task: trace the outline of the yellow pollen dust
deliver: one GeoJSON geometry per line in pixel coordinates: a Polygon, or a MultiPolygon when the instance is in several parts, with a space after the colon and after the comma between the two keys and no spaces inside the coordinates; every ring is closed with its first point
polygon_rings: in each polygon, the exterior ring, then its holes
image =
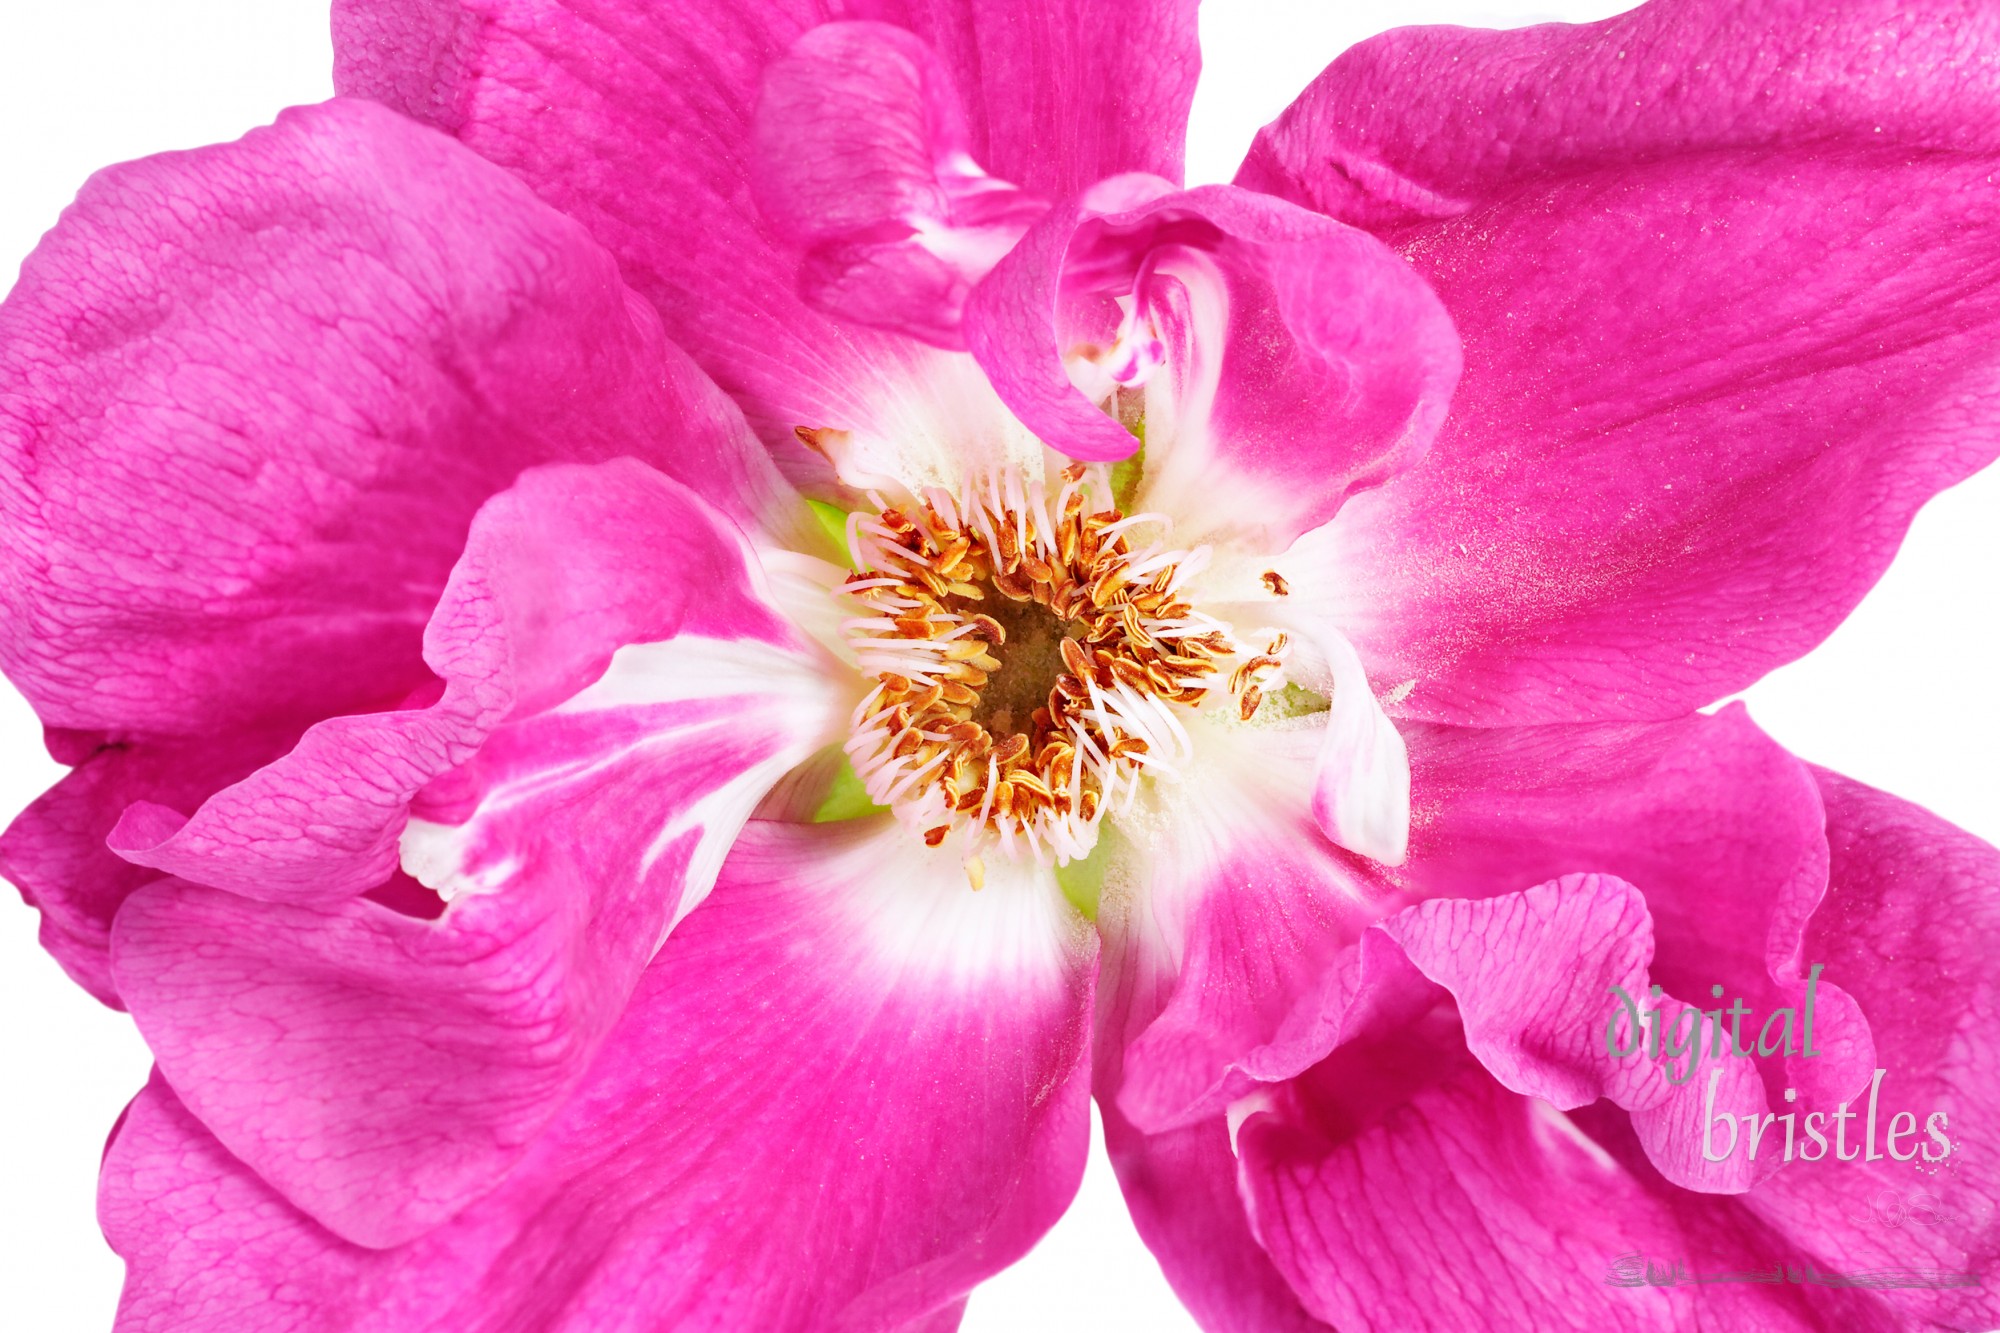
{"type": "MultiPolygon", "coordinates": [[[[991,842],[1061,862],[1088,854],[1101,810],[1166,751],[1186,747],[1186,734],[1164,705],[1196,706],[1220,680],[1221,661],[1243,653],[1222,624],[1196,612],[1178,590],[1185,572],[1207,555],[1134,546],[1132,530],[1155,519],[1092,504],[1108,479],[1079,465],[1066,469],[1053,499],[1041,485],[987,483],[958,498],[935,488],[909,503],[851,517],[849,535],[859,569],[841,588],[866,610],[844,626],[862,668],[876,683],[857,709],[847,751],[872,799],[892,806],[935,847],[957,829],[968,831],[968,875],[978,888],[977,850],[991,842]]],[[[1237,668],[1228,682],[1246,717],[1259,697],[1257,682],[1280,659],[1266,654],[1237,668]]]]}

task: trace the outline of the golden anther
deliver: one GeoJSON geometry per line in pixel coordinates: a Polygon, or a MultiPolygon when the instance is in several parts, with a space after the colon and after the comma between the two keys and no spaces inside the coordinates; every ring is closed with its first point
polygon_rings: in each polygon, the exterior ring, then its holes
{"type": "Polygon", "coordinates": [[[952,574],[971,551],[971,543],[962,536],[942,548],[932,568],[939,574],[945,576],[952,574]]]}
{"type": "Polygon", "coordinates": [[[1267,570],[1262,573],[1261,578],[1265,587],[1275,596],[1287,596],[1289,592],[1288,582],[1275,570],[1267,570]]]}
{"type": "MultiPolygon", "coordinates": [[[[1064,663],[1074,675],[1080,678],[1089,674],[1091,669],[1090,660],[1082,646],[1074,639],[1066,637],[1059,642],[1060,654],[1064,663]]],[[[1061,688],[1061,678],[1057,683],[1057,688],[1061,688]]]]}
{"type": "Polygon", "coordinates": [[[1008,573],[996,571],[991,578],[992,586],[1011,600],[1018,602],[1025,602],[1033,599],[1033,592],[1031,587],[1008,573]]]}
{"type": "Polygon", "coordinates": [[[1253,685],[1242,694],[1239,706],[1240,719],[1247,722],[1258,709],[1263,696],[1260,688],[1253,685]]]}
{"type": "Polygon", "coordinates": [[[1050,802],[1054,799],[1052,793],[1041,778],[1030,772],[1023,771],[1015,774],[1010,780],[1015,790],[1017,800],[1024,794],[1042,802],[1050,802]]]}

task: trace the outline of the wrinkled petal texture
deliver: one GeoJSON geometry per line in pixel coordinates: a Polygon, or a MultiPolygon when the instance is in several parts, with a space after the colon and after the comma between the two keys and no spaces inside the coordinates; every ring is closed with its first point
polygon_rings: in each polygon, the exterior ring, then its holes
{"type": "Polygon", "coordinates": [[[363,101],[299,109],[236,143],[149,159],[99,174],[30,259],[0,314],[1,664],[50,726],[206,736],[219,727],[310,721],[340,712],[393,707],[426,680],[419,639],[478,505],[531,463],[629,454],[714,472],[718,501],[747,520],[760,495],[730,407],[664,344],[655,316],[620,283],[611,257],[512,179],[449,142],[363,101]]]}
{"type": "Polygon", "coordinates": [[[868,428],[881,413],[880,386],[912,373],[930,353],[913,341],[844,325],[806,306],[796,294],[797,253],[773,243],[748,187],[761,74],[808,30],[830,20],[876,20],[905,28],[935,48],[964,99],[972,157],[988,172],[1045,198],[1060,198],[1110,174],[1138,170],[1179,178],[1184,121],[1198,67],[1193,0],[1089,1],[1026,9],[1007,0],[864,0],[853,5],[770,0],[748,5],[705,0],[664,9],[623,0],[343,0],[334,7],[337,88],[386,102],[446,131],[516,172],[617,254],[627,279],[659,307],[670,333],[739,401],[767,441],[787,452],[787,465],[824,479],[824,466],[797,450],[793,427],[868,428]]]}
{"type": "Polygon", "coordinates": [[[1342,514],[1343,617],[1377,680],[1415,683],[1402,709],[1414,716],[1470,723],[1666,716],[1728,694],[1820,641],[1880,575],[1918,505],[1994,457],[1999,412],[1993,332],[2000,313],[2000,208],[1989,179],[2000,151],[1993,77],[2000,21],[1986,6],[1941,3],[1666,0],[1599,24],[1489,32],[1444,28],[1392,32],[1346,53],[1256,143],[1237,180],[1372,229],[1400,249],[1435,286],[1465,339],[1467,367],[1450,422],[1422,466],[1342,514]]]}
{"type": "Polygon", "coordinates": [[[1831,861],[1828,894],[1806,929],[1805,952],[1841,979],[1867,1015],[1887,1074],[1879,1091],[1878,1121],[1886,1130],[1898,1113],[1907,1113],[1924,1144],[1931,1113],[1941,1113],[1955,1151],[1943,1169],[1921,1160],[1848,1163],[1842,1175],[1785,1171],[1744,1200],[1768,1224],[1808,1244],[1827,1266],[1927,1267],[1984,1274],[1985,1289],[1897,1292],[1893,1304],[1905,1318],[1949,1328],[1990,1328],[2000,1321],[1993,1274],[2000,1268],[2000,1218],[1996,1218],[1995,1128],[2000,1109],[2000,1074],[1990,1037],[2000,1003],[2000,974],[1988,945],[2000,923],[2000,851],[1906,802],[1822,769],[1813,771],[1826,805],[1831,861]]]}
{"type": "Polygon", "coordinates": [[[110,970],[109,941],[113,917],[133,890],[162,876],[157,870],[123,860],[105,842],[128,806],[137,801],[190,809],[284,753],[295,739],[284,732],[238,731],[204,741],[180,743],[102,742],[65,756],[77,766],[28,807],[0,837],[0,873],[18,886],[25,900],[41,912],[40,942],[76,982],[105,1004],[122,1008],[110,970]]]}
{"type": "MultiPolygon", "coordinates": [[[[1991,1183],[1975,1163],[1996,1081],[1974,1033],[1992,1002],[1991,966],[1972,943],[2000,854],[1910,807],[1799,765],[1733,709],[1671,724],[1513,729],[1410,728],[1417,794],[1409,864],[1386,875],[1424,905],[1392,916],[1336,961],[1264,1045],[1238,1055],[1233,1068],[1263,1083],[1222,1119],[1149,1135],[1106,1106],[1107,1138],[1138,1222],[1183,1297],[1214,1327],[1446,1328],[1985,1328],[1994,1318],[1982,1290],[1862,1292],[1796,1286],[1630,1291],[1605,1285],[1609,1264],[1635,1251],[1709,1272],[1811,1262],[1828,1271],[1886,1268],[1992,1271],[1991,1183]],[[1963,1158],[1942,1174],[1907,1163],[1798,1163],[1751,1178],[1701,1159],[1698,1121],[1710,1060],[1681,1086],[1605,1058],[1606,978],[1719,1007],[1709,985],[1746,998],[1755,1016],[1802,1003],[1806,962],[1820,963],[1815,1058],[1729,1060],[1716,1100],[1730,1109],[1804,1112],[1867,1096],[1871,1068],[1888,1067],[1880,1113],[1944,1111],[1963,1158]],[[1608,864],[1633,887],[1572,872],[1608,864]],[[1616,976],[1651,954],[1646,976],[1616,976]]],[[[1120,1073],[1112,1049],[1099,1051],[1101,1095],[1106,1071],[1120,1073]]],[[[1108,999],[1124,974],[1115,947],[1108,999]]]]}
{"type": "Polygon", "coordinates": [[[1040,437],[1071,457],[1103,461],[1130,456],[1140,441],[1073,383],[1070,361],[1113,353],[1104,372],[1125,389],[1142,388],[1147,474],[1137,503],[1195,521],[1179,540],[1200,539],[1213,529],[1272,553],[1333,516],[1350,492],[1378,483],[1421,455],[1443,420],[1460,365],[1456,334],[1433,294],[1392,251],[1364,233],[1270,198],[1226,186],[1180,192],[1129,180],[1115,182],[1047,216],[976,290],[968,314],[966,341],[1011,409],[1040,437]]]}
{"type": "MultiPolygon", "coordinates": [[[[258,800],[290,801],[306,840],[359,842],[376,856],[360,880],[281,885],[265,865],[250,892],[353,892],[385,876],[381,791],[421,783],[400,762],[415,747],[449,760],[434,720],[395,710],[436,696],[421,637],[479,504],[526,467],[551,458],[645,457],[698,486],[739,523],[785,531],[805,517],[732,404],[662,337],[655,313],[620,283],[611,257],[512,178],[445,139],[364,101],[300,109],[233,144],[154,158],[101,173],[29,260],[0,314],[0,662],[47,722],[58,758],[86,766],[23,815],[0,843],[0,863],[43,912],[52,949],[101,999],[116,1002],[103,949],[110,919],[127,892],[166,871],[209,878],[183,856],[154,855],[207,799],[300,743],[288,770],[341,768],[339,750],[362,757],[357,782],[257,778],[258,800]],[[312,731],[331,714],[373,714],[312,731]]],[[[285,834],[268,823],[239,837],[268,842],[285,834]]]]}
{"type": "Polygon", "coordinates": [[[113,974],[169,1084],[230,1150],[333,1231],[366,1245],[400,1244],[454,1214],[514,1164],[578,1082],[670,923],[708,890],[725,849],[765,787],[823,741],[840,710],[813,657],[785,670],[805,649],[757,595],[740,538],[684,488],[632,459],[537,469],[482,509],[431,632],[432,655],[448,685],[436,708],[402,714],[429,744],[403,756],[382,753],[392,740],[352,719],[308,762],[304,747],[208,805],[153,856],[221,887],[166,880],[135,893],[113,924],[113,974]],[[411,869],[453,897],[440,918],[425,919],[352,894],[391,878],[413,782],[477,744],[476,760],[444,778],[463,828],[426,823],[428,866],[411,869]],[[633,641],[655,649],[633,688],[614,653],[633,641]],[[697,645],[728,654],[726,680],[700,676],[697,645]],[[353,843],[325,844],[329,826],[351,810],[353,843]],[[368,788],[370,768],[401,768],[397,786],[368,788]],[[263,875],[297,887],[273,893],[263,875]]]}
{"type": "Polygon", "coordinates": [[[197,1311],[215,1328],[483,1333],[504,1329],[859,1330],[945,1327],[971,1284],[1021,1255],[1070,1199],[1087,1147],[1088,1025],[1094,945],[1047,880],[1005,878],[978,896],[962,892],[960,867],[878,819],[832,828],[755,824],[747,831],[714,896],[671,935],[576,1100],[498,1190],[445,1227],[396,1251],[361,1251],[317,1230],[223,1152],[157,1082],[133,1107],[111,1148],[100,1204],[108,1235],[131,1266],[119,1331],[154,1333],[197,1311]]]}

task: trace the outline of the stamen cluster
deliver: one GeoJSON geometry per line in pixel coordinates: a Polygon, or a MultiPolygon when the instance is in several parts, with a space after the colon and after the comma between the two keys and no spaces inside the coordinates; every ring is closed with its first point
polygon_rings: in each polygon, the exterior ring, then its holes
{"type": "MultiPolygon", "coordinates": [[[[846,750],[872,799],[893,808],[935,846],[957,829],[968,832],[968,872],[979,883],[978,850],[990,842],[1061,862],[1088,854],[1106,806],[1130,795],[1141,772],[1183,760],[1189,741],[1174,707],[1199,705],[1219,682],[1223,660],[1244,656],[1225,625],[1194,610],[1180,590],[1209,554],[1134,544],[1134,529],[1165,521],[1151,514],[1128,516],[1098,498],[1112,494],[1105,468],[1066,469],[1056,494],[1015,474],[970,483],[959,497],[934,487],[904,504],[849,516],[849,543],[859,569],[841,589],[868,609],[843,627],[874,687],[858,706],[846,750]],[[1023,671],[1030,676],[1032,712],[996,700],[1018,694],[1023,671]],[[1012,689],[996,685],[1004,663],[1012,689]]],[[[1259,678],[1279,659],[1262,655],[1234,670],[1229,684],[1252,712],[1259,678]]]]}

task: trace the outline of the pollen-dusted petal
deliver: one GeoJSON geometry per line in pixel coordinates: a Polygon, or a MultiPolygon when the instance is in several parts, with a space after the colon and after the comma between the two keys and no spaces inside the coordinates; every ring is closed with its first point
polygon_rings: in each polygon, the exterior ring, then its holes
{"type": "Polygon", "coordinates": [[[216,1327],[319,1330],[334,1322],[350,1333],[498,1333],[519,1328],[524,1311],[558,1312],[565,1328],[616,1327],[641,1309],[652,1326],[703,1333],[930,1328],[977,1283],[1024,1253],[1066,1206],[1082,1173],[1089,1135],[1088,1062],[1095,941],[1048,877],[1000,876],[977,896],[961,890],[959,865],[883,820],[816,826],[751,825],[712,897],[671,935],[578,1094],[512,1174],[450,1224],[397,1249],[368,1251],[338,1241],[282,1202],[217,1145],[159,1084],[141,1096],[112,1142],[100,1196],[108,1236],[130,1266],[120,1328],[136,1331],[196,1309],[216,1327]]]}
{"type": "Polygon", "coordinates": [[[480,504],[528,465],[635,455],[680,475],[751,527],[778,483],[734,407],[662,338],[657,318],[621,283],[613,257],[513,178],[452,143],[366,101],[294,109],[237,142],[120,165],[95,176],[30,258],[0,312],[0,659],[49,726],[203,736],[235,726],[302,726],[335,713],[393,707],[427,680],[420,637],[480,504]]]}
{"type": "MultiPolygon", "coordinates": [[[[1832,890],[1826,888],[1821,808],[1803,767],[1733,709],[1665,724],[1499,729],[1405,724],[1418,794],[1408,864],[1386,875],[1409,898],[1479,899],[1527,888],[1592,866],[1604,866],[1645,893],[1654,949],[1649,974],[1671,994],[1704,1001],[1716,983],[1760,1015],[1803,1004],[1806,962],[1849,959],[1817,980],[1816,1059],[1752,1058],[1771,1087],[1798,1087],[1804,1109],[1826,1109],[1866,1088],[1870,1069],[1894,1060],[1845,986],[1880,969],[1866,924],[1899,896],[1854,898],[1844,909],[1838,857],[1832,890]],[[1842,911],[1852,956],[1806,933],[1815,912],[1842,911]]],[[[1220,1274],[1209,1255],[1244,1227],[1227,1136],[1218,1122],[1150,1136],[1107,1116],[1107,1134],[1138,1219],[1179,1290],[1196,1291],[1241,1321],[1269,1299],[1251,1263],[1220,1274]],[[1200,1206],[1173,1208],[1160,1172],[1190,1172],[1208,1182],[1185,1184],[1200,1206]]],[[[1691,1240],[1733,1253],[1732,1234],[1769,1235],[1745,1267],[1816,1234],[1800,1203],[1785,1236],[1745,1220],[1744,1206],[1770,1219],[1784,1172],[1724,1208],[1663,1182],[1624,1110],[1595,1118],[1578,1109],[1569,1128],[1547,1115],[1528,1124],[1536,1141],[1570,1142],[1587,1119],[1588,1155],[1610,1153],[1691,1240]]],[[[1389,989],[1365,959],[1349,980],[1324,965],[1291,989],[1299,1001],[1268,1042],[1237,1054],[1233,1069],[1252,1081],[1231,1116],[1247,1130],[1251,1111],[1286,1107],[1289,1084],[1365,1028],[1369,1008],[1342,997],[1389,989]]],[[[1431,1113],[1397,1089],[1400,1037],[1337,1060],[1321,1087],[1384,1088],[1356,1105],[1388,1126],[1413,1125],[1431,1113]]],[[[1488,1263],[1444,1229],[1433,1233],[1411,1214],[1381,1230],[1387,1245],[1488,1263]]],[[[1326,1292],[1353,1255],[1291,1236],[1293,1273],[1311,1270],[1326,1292]]],[[[1890,976],[1860,999],[1893,1015],[1942,979],[1919,966],[1913,984],[1890,976]]],[[[1122,925],[1106,912],[1109,979],[1133,976],[1125,963],[1148,924],[1122,925]]],[[[1960,886],[1978,883],[1979,845],[1954,834],[1940,842],[1960,886]]],[[[1984,1075],[1944,1062],[1938,1075],[1977,1107],[1987,1096],[1984,1075]]],[[[1329,1227],[1374,1225],[1327,1193],[1312,1204],[1329,1227]]],[[[1538,996],[1576,968],[1521,963],[1538,996]]],[[[1378,1135],[1358,1171],[1381,1174],[1400,1150],[1378,1135]]],[[[1607,1193],[1599,1226],[1616,1229],[1631,1210],[1607,1193]]],[[[1985,992],[1977,985],[1962,994],[1961,1023],[1975,1020],[1985,992]]],[[[1977,1244],[1956,1256],[1937,1250],[1943,1269],[1981,1263],[1977,1244]]],[[[1811,1208],[1863,1208],[1859,1197],[1815,1195],[1811,1208]]],[[[1932,1019],[1909,1012],[1903,1041],[1935,1029],[1932,1019]]],[[[1407,955],[1382,936],[1375,961],[1402,964],[1407,955]]],[[[1520,953],[1512,947],[1463,950],[1465,962],[1520,953]]],[[[1556,1049],[1524,1025],[1518,1027],[1525,1050],[1556,1049]]],[[[1328,1171],[1347,1171],[1349,1158],[1311,1150],[1328,1171]]],[[[1899,956],[1922,960],[1936,945],[1895,945],[1899,956]]],[[[1346,1111],[1311,1132],[1345,1133],[1346,1111]]],[[[1396,1306],[1396,1317],[1425,1328],[1423,1312],[1396,1306]]],[[[1977,976],[1978,968],[1966,961],[1945,968],[1952,976],[1977,976]]],[[[1116,1070],[1109,1047],[1100,1052],[1100,1077],[1116,1070]]],[[[1373,1302],[1372,1288],[1355,1277],[1356,1301],[1373,1302]]],[[[1459,1190],[1443,1172],[1425,1190],[1459,1190]]],[[[1476,1135],[1512,1133],[1483,1119],[1476,1135]]],[[[1435,1327],[1460,1327],[1457,1313],[1438,1317],[1435,1327]]],[[[1440,958],[1457,959],[1459,933],[1440,958]]],[[[1857,828],[1884,827],[1873,812],[1857,828]]],[[[1913,1101],[1930,1096],[1913,1077],[1913,1101]]],[[[1464,1187],[1486,1189],[1474,1171],[1464,1187]]],[[[1848,1263],[1828,1250],[1825,1265],[1848,1263]]]]}
{"type": "Polygon", "coordinates": [[[306,769],[296,753],[216,798],[153,856],[232,892],[167,879],[130,897],[113,923],[112,973],[169,1084],[234,1154],[334,1232],[367,1245],[399,1244],[450,1217],[514,1166],[581,1077],[665,932],[707,891],[732,840],[766,787],[827,740],[846,703],[821,662],[757,597],[740,539],[681,487],[631,459],[601,466],[536,469],[482,510],[430,639],[448,690],[437,708],[402,715],[444,728],[460,688],[482,706],[458,742],[477,755],[426,787],[406,828],[411,792],[377,791],[369,807],[352,796],[369,772],[416,761],[377,753],[367,733],[347,731],[306,769]],[[448,900],[434,919],[401,914],[356,893],[388,880],[400,864],[448,900]],[[329,825],[364,808],[365,855],[324,845],[329,825]]]}
{"type": "Polygon", "coordinates": [[[783,5],[767,0],[687,0],[667,6],[623,0],[342,0],[334,6],[335,84],[340,91],[379,99],[445,131],[521,176],[615,253],[628,280],[660,309],[670,335],[733,395],[786,465],[825,473],[796,443],[794,426],[893,427],[903,386],[935,364],[936,356],[912,341],[833,319],[806,305],[796,294],[796,253],[774,244],[743,181],[753,154],[754,111],[762,72],[808,30],[832,20],[865,17],[904,27],[935,50],[964,99],[971,155],[988,172],[1045,198],[1060,198],[1118,172],[1145,171],[1179,178],[1186,113],[1198,68],[1195,0],[1083,0],[1058,7],[1023,6],[1012,0],[871,3],[860,10],[819,0],[783,5]]]}
{"type": "Polygon", "coordinates": [[[2000,439],[2000,201],[2000,104],[1993,75],[2000,11],[1955,0],[1873,0],[1830,6],[1799,0],[1676,0],[1594,24],[1486,32],[1462,28],[1402,29],[1345,53],[1257,143],[1238,180],[1370,228],[1410,256],[1459,324],[1469,354],[1450,420],[1425,462],[1342,512],[1337,582],[1347,594],[1341,617],[1373,675],[1417,682],[1403,707],[1410,715],[1477,724],[1672,717],[1736,691],[1821,641],[1880,576],[1924,501],[1993,459],[2000,439]]]}

